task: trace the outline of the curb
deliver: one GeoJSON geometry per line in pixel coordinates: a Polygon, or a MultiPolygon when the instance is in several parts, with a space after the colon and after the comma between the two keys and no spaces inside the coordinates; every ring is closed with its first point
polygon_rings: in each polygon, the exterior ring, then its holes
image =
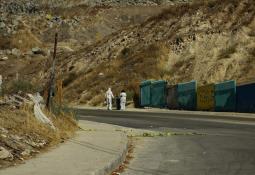
{"type": "Polygon", "coordinates": [[[98,170],[91,174],[92,175],[108,175],[112,173],[117,167],[123,163],[126,157],[128,150],[129,143],[128,138],[126,134],[122,133],[123,137],[123,141],[125,142],[124,145],[124,149],[123,147],[122,153],[119,154],[116,159],[111,162],[107,165],[101,169],[98,170]]]}

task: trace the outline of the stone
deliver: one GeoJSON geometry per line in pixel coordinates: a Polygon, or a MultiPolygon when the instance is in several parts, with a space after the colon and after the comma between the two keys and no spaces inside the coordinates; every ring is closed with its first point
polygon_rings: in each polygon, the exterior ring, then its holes
{"type": "Polygon", "coordinates": [[[104,73],[99,73],[98,75],[102,77],[103,75],[104,77],[104,73]]]}
{"type": "Polygon", "coordinates": [[[12,50],[12,55],[17,56],[15,57],[19,57],[21,54],[20,50],[15,48],[13,49],[12,50]]]}
{"type": "Polygon", "coordinates": [[[3,134],[1,134],[2,139],[3,138],[7,138],[7,135],[3,134]]]}
{"type": "Polygon", "coordinates": [[[2,29],[6,27],[5,23],[4,22],[0,22],[0,29],[2,29]]]}
{"type": "Polygon", "coordinates": [[[6,149],[4,147],[0,147],[0,159],[3,159],[1,160],[13,157],[11,153],[6,149]]]}
{"type": "Polygon", "coordinates": [[[19,21],[15,20],[12,21],[12,22],[14,26],[18,26],[19,25],[19,21]]]}
{"type": "Polygon", "coordinates": [[[4,57],[0,59],[0,61],[4,61],[8,60],[8,57],[4,57]]]}
{"type": "Polygon", "coordinates": [[[13,32],[11,28],[7,27],[7,33],[10,34],[13,32]]]}
{"type": "Polygon", "coordinates": [[[33,142],[35,141],[28,140],[24,142],[31,146],[35,148],[40,148],[41,146],[37,143],[33,142]]]}
{"type": "Polygon", "coordinates": [[[6,50],[6,54],[10,55],[12,53],[11,50],[6,50]]]}
{"type": "Polygon", "coordinates": [[[11,138],[17,141],[20,141],[21,139],[22,138],[16,135],[11,135],[11,138]]]}
{"type": "MultiPolygon", "coordinates": [[[[4,134],[8,134],[9,133],[8,130],[7,130],[4,128],[0,127],[0,132],[4,134]]],[[[3,76],[0,75],[0,79],[3,79],[1,77],[3,76]]]]}
{"type": "Polygon", "coordinates": [[[27,157],[25,156],[30,156],[31,154],[31,150],[28,149],[24,150],[21,154],[21,155],[27,157]]]}
{"type": "Polygon", "coordinates": [[[32,48],[33,55],[34,54],[42,54],[42,50],[38,47],[36,47],[32,48]]]}

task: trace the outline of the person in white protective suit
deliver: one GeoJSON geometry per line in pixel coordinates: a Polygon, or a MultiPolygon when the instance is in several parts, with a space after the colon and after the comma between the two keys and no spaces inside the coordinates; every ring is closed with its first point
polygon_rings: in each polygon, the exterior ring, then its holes
{"type": "Polygon", "coordinates": [[[126,108],[126,101],[127,95],[125,91],[123,89],[120,94],[120,102],[121,110],[125,110],[126,108]]]}
{"type": "Polygon", "coordinates": [[[105,95],[106,99],[107,107],[108,110],[112,110],[112,103],[114,96],[111,90],[111,88],[109,88],[106,93],[105,95]]]}

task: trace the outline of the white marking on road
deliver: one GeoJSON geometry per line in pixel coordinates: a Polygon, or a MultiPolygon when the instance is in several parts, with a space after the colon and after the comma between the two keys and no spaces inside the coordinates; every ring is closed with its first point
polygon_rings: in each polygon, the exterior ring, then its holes
{"type": "Polygon", "coordinates": [[[181,161],[179,160],[167,160],[168,162],[175,163],[179,163],[181,161]]]}

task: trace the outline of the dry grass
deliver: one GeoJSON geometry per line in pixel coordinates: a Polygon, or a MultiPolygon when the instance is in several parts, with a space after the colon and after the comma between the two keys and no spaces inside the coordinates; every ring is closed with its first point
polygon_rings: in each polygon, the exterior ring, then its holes
{"type": "Polygon", "coordinates": [[[10,44],[12,48],[15,48],[20,49],[20,50],[25,52],[32,49],[34,47],[41,47],[43,45],[41,41],[28,29],[23,29],[25,30],[19,30],[18,33],[13,36],[12,37],[10,44]]]}
{"type": "Polygon", "coordinates": [[[83,77],[83,78],[80,82],[71,87],[84,88],[86,85],[87,92],[81,96],[80,101],[82,103],[88,104],[93,106],[102,105],[104,101],[104,94],[108,87],[112,88],[115,96],[118,96],[122,89],[126,90],[128,92],[132,92],[132,95],[129,94],[128,98],[133,100],[135,96],[139,93],[139,84],[145,77],[149,77],[154,76],[155,78],[159,76],[163,75],[162,68],[167,60],[168,50],[162,43],[158,43],[150,46],[144,50],[141,50],[137,52],[132,52],[134,51],[126,48],[122,50],[118,58],[112,62],[99,65],[90,73],[83,77]],[[103,72],[104,76],[100,78],[99,73],[103,72]]]}
{"type": "MultiPolygon", "coordinates": [[[[139,26],[127,28],[102,39],[98,42],[76,52],[73,52],[68,55],[63,54],[57,56],[60,58],[61,70],[64,74],[65,95],[68,100],[93,105],[101,105],[104,100],[104,94],[108,87],[112,87],[115,97],[123,89],[138,95],[140,81],[147,79],[166,79],[172,84],[187,81],[194,79],[198,81],[202,84],[211,83],[232,79],[239,81],[246,81],[255,74],[254,62],[255,50],[253,45],[255,42],[254,34],[255,26],[255,3],[251,0],[210,0],[206,1],[198,0],[191,4],[182,4],[168,7],[159,15],[154,16],[139,26]],[[126,36],[125,40],[122,36],[126,36]]],[[[81,6],[71,10],[56,9],[56,14],[63,14],[63,16],[72,16],[90,13],[95,14],[98,12],[96,8],[89,12],[86,6],[81,6]],[[84,8],[84,12],[77,11],[84,8]]],[[[64,36],[70,32],[67,27],[61,31],[65,39],[72,36],[64,36]]],[[[45,32],[45,41],[50,41],[53,37],[47,32],[45,32]]]]}
{"type": "Polygon", "coordinates": [[[5,106],[0,106],[0,133],[1,131],[0,140],[0,145],[8,150],[12,154],[13,158],[1,159],[0,162],[0,169],[15,165],[22,163],[26,160],[33,157],[38,153],[47,151],[51,147],[63,142],[73,136],[75,132],[78,128],[76,122],[71,115],[67,114],[61,114],[57,116],[53,116],[52,114],[46,113],[48,117],[52,120],[54,124],[57,129],[54,130],[47,126],[39,122],[35,117],[32,111],[31,106],[24,106],[20,109],[15,109],[5,106]],[[24,154],[22,153],[27,152],[24,154]]]}
{"type": "Polygon", "coordinates": [[[63,140],[67,139],[74,135],[74,134],[77,129],[77,125],[74,119],[70,116],[65,114],[61,114],[61,115],[56,117],[48,114],[49,118],[53,121],[54,125],[59,129],[56,131],[52,130],[52,129],[36,120],[32,112],[32,110],[27,107],[20,110],[13,109],[2,107],[1,106],[0,115],[0,126],[6,129],[10,132],[19,136],[24,136],[28,135],[32,138],[37,138],[41,139],[46,140],[48,145],[55,145],[63,140]]]}
{"type": "Polygon", "coordinates": [[[230,43],[228,44],[223,48],[219,51],[218,59],[230,58],[232,54],[234,54],[236,51],[237,47],[237,43],[230,43]]]}
{"type": "MultiPolygon", "coordinates": [[[[255,5],[254,1],[222,0],[204,1],[200,0],[190,4],[183,4],[172,6],[165,10],[161,14],[151,18],[140,26],[136,28],[131,28],[130,32],[136,31],[141,36],[143,36],[144,41],[155,40],[147,45],[136,41],[136,36],[132,38],[134,42],[129,45],[121,45],[118,51],[109,51],[111,56],[117,53],[117,59],[108,58],[111,63],[103,62],[95,66],[92,72],[77,79],[80,81],[75,80],[70,87],[74,88],[79,87],[75,94],[81,97],[79,93],[84,91],[88,94],[82,96],[82,102],[89,104],[95,105],[103,103],[103,95],[108,86],[111,86],[115,94],[124,89],[138,94],[139,82],[146,79],[165,79],[174,84],[195,79],[201,84],[213,83],[231,79],[239,81],[247,80],[254,75],[253,59],[255,54],[253,45],[255,42],[252,32],[255,25],[254,15],[255,5]],[[162,38],[158,40],[157,33],[166,33],[162,38]],[[100,72],[104,73],[103,77],[97,76],[100,72]]],[[[93,47],[100,48],[105,46],[102,41],[93,47]]],[[[104,42],[108,43],[105,38],[104,42]]]]}

